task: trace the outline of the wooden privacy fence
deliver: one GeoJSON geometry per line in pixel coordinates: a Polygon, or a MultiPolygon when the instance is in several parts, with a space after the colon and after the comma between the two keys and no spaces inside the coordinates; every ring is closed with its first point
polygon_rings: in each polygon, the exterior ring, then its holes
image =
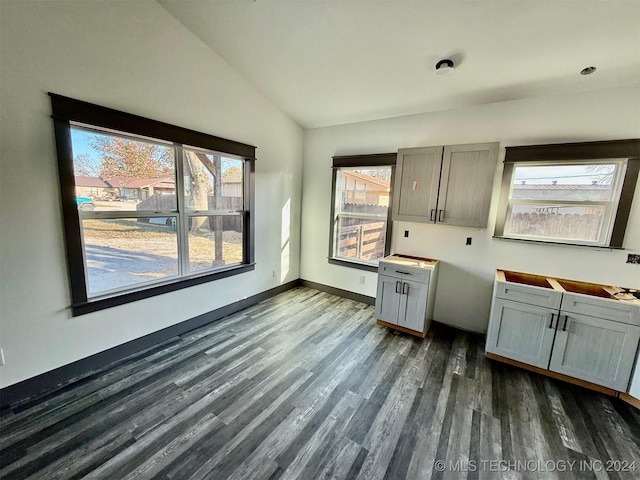
{"type": "Polygon", "coordinates": [[[589,240],[598,240],[603,217],[596,214],[575,214],[531,213],[517,213],[512,216],[509,229],[509,232],[513,234],[550,237],[589,240]]]}
{"type": "MultiPolygon", "coordinates": [[[[160,195],[154,195],[138,203],[137,210],[141,210],[164,211],[176,208],[176,198],[175,194],[162,194],[160,195]]],[[[237,197],[225,196],[217,198],[210,195],[208,198],[208,208],[212,210],[242,210],[243,206],[243,201],[242,197],[237,197]]],[[[242,232],[242,216],[225,216],[223,219],[223,230],[232,230],[242,232]]]]}
{"type": "Polygon", "coordinates": [[[386,222],[377,222],[361,225],[343,226],[340,228],[338,241],[340,256],[364,260],[380,258],[384,255],[384,242],[386,234],[386,222]]]}

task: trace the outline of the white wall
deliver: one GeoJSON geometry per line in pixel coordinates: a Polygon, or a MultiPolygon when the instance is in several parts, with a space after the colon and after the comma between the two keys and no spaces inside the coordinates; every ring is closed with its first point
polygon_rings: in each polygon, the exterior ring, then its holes
{"type": "Polygon", "coordinates": [[[640,137],[640,86],[619,89],[514,101],[455,110],[310,130],[305,131],[303,182],[301,278],[374,297],[377,274],[327,263],[329,228],[332,155],[396,152],[397,148],[467,143],[499,141],[501,147],[495,177],[489,225],[486,230],[438,225],[397,222],[393,225],[392,252],[426,256],[442,260],[434,313],[435,320],[470,330],[484,332],[487,326],[494,271],[499,268],[640,288],[640,266],[625,264],[627,252],[640,253],[640,187],[636,192],[624,243],[625,251],[598,250],[582,247],[535,245],[492,238],[505,146],[636,138],[640,137]],[[465,239],[472,236],[472,246],[465,246],[465,239]],[[365,275],[365,285],[358,284],[360,275],[365,275]],[[410,230],[409,238],[403,238],[404,230],[410,230]]]}
{"type": "Polygon", "coordinates": [[[0,345],[4,350],[7,365],[0,367],[0,388],[220,307],[299,277],[299,240],[303,131],[155,2],[1,1],[0,100],[1,104],[0,171],[0,345]],[[256,179],[256,271],[75,318],[71,316],[52,119],[48,91],[95,103],[257,146],[256,179]],[[283,209],[290,208],[291,223],[283,229],[283,209]]]}

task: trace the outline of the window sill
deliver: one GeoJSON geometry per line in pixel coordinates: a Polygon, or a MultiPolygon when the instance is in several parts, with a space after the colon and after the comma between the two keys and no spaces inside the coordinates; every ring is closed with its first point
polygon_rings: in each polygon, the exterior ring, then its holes
{"type": "Polygon", "coordinates": [[[328,263],[352,268],[362,270],[374,272],[378,273],[378,266],[376,265],[362,263],[354,261],[339,259],[328,257],[328,263]]]}
{"type": "Polygon", "coordinates": [[[129,303],[182,289],[201,284],[247,272],[255,269],[255,263],[243,264],[195,277],[178,279],[168,283],[154,286],[138,290],[114,294],[113,296],[99,297],[88,301],[84,303],[71,305],[73,316],[78,316],[129,303]]]}
{"type": "Polygon", "coordinates": [[[605,251],[618,250],[624,250],[624,248],[620,247],[600,245],[592,245],[576,243],[547,241],[541,240],[518,238],[504,236],[494,235],[493,238],[499,240],[528,243],[532,244],[549,245],[569,247],[581,247],[591,249],[601,250],[605,251]]]}

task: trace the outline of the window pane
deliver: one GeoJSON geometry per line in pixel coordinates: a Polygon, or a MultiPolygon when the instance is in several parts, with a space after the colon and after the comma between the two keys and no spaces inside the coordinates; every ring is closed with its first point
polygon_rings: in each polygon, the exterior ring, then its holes
{"type": "Polygon", "coordinates": [[[557,239],[568,239],[593,242],[599,241],[606,210],[605,205],[588,205],[590,206],[551,204],[543,206],[537,205],[521,205],[515,204],[512,208],[510,217],[507,222],[506,228],[508,234],[525,236],[542,237],[557,239]]]}
{"type": "Polygon", "coordinates": [[[184,162],[185,202],[186,208],[190,211],[212,211],[243,210],[243,161],[238,159],[224,157],[216,154],[190,150],[185,150],[184,162]],[[222,172],[219,176],[217,172],[222,172]]]}
{"type": "Polygon", "coordinates": [[[189,231],[188,238],[190,271],[215,268],[243,262],[243,216],[239,214],[226,216],[195,216],[189,217],[189,231]]]}
{"type": "Polygon", "coordinates": [[[377,214],[386,219],[389,202],[391,167],[346,168],[342,168],[339,173],[337,190],[340,194],[338,209],[342,212],[377,214]]]}
{"type": "Polygon", "coordinates": [[[583,164],[579,165],[550,165],[528,166],[515,166],[511,198],[516,199],[549,200],[554,201],[610,201],[614,196],[614,187],[617,164],[583,164]]]}
{"type": "Polygon", "coordinates": [[[158,280],[178,274],[177,247],[177,236],[172,216],[151,218],[101,219],[84,219],[82,223],[85,255],[87,268],[88,295],[93,296],[112,290],[158,280]]]}
{"type": "Polygon", "coordinates": [[[377,263],[378,259],[383,258],[384,254],[387,223],[386,220],[358,218],[339,216],[337,224],[336,240],[337,246],[336,258],[342,258],[377,263]]]}
{"type": "Polygon", "coordinates": [[[76,201],[79,209],[101,211],[176,210],[174,147],[141,140],[94,132],[72,127],[71,132],[74,163],[76,201]]]}

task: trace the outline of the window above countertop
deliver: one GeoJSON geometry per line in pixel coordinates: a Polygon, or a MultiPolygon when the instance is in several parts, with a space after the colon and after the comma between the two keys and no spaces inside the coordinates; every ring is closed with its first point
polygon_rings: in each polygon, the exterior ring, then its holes
{"type": "Polygon", "coordinates": [[[625,233],[640,167],[640,140],[627,140],[516,147],[507,147],[494,237],[516,240],[610,248],[622,248],[625,233]]]}

